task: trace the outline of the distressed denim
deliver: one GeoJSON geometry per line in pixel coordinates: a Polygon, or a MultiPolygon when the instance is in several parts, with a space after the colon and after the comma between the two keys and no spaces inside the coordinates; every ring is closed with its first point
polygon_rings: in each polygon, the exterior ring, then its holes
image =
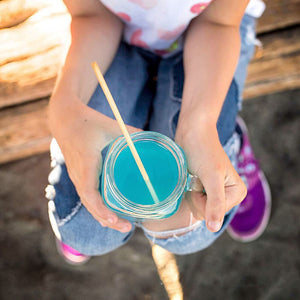
{"type": "MultiPolygon", "coordinates": [[[[106,74],[105,78],[123,118],[126,124],[146,130],[159,132],[174,139],[181,105],[184,77],[182,53],[178,53],[170,57],[163,59],[154,54],[140,48],[122,42],[114,59],[106,74]]],[[[114,250],[126,243],[132,235],[137,224],[133,224],[133,230],[128,233],[121,233],[117,231],[100,225],[85,208],[82,204],[74,186],[69,177],[62,154],[55,140],[53,140],[51,146],[52,171],[49,175],[49,184],[46,189],[46,196],[49,200],[49,217],[54,232],[57,238],[85,255],[101,255],[114,250]]],[[[239,136],[235,133],[236,117],[241,104],[242,94],[246,77],[246,68],[254,52],[255,36],[255,18],[245,15],[242,21],[240,29],[242,45],[239,62],[225,100],[217,123],[217,127],[220,141],[233,165],[236,166],[236,160],[239,149],[239,136]]],[[[151,232],[142,227],[147,238],[156,244],[176,254],[186,254],[199,251],[209,246],[223,233],[238,208],[236,206],[226,214],[222,228],[218,233],[212,233],[206,227],[204,221],[198,222],[191,227],[175,231],[161,232],[161,235],[173,235],[168,238],[155,238],[151,232]]],[[[88,104],[92,108],[114,119],[113,114],[100,87],[98,85],[88,104]]]]}

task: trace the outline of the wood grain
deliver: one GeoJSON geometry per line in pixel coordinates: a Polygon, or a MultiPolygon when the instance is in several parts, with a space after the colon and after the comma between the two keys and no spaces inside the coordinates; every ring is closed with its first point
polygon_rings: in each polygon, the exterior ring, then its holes
{"type": "Polygon", "coordinates": [[[257,33],[264,33],[281,29],[286,27],[295,25],[300,24],[300,0],[264,0],[266,5],[266,9],[262,17],[258,20],[257,33]]]}
{"type": "Polygon", "coordinates": [[[58,70],[62,63],[63,59],[63,55],[61,47],[58,46],[49,50],[23,60],[10,63],[0,67],[0,108],[30,101],[39,98],[48,96],[52,93],[58,70]]]}
{"type": "Polygon", "coordinates": [[[70,22],[70,17],[61,1],[54,0],[53,6],[40,9],[40,10],[24,22],[18,26],[0,30],[0,108],[26,102],[38,98],[48,96],[51,94],[58,71],[64,60],[68,46],[70,42],[69,26],[70,22]],[[54,3],[58,3],[58,5],[54,7],[54,3]]]}
{"type": "Polygon", "coordinates": [[[277,32],[264,36],[261,40],[263,44],[263,48],[261,56],[253,59],[248,68],[248,75],[244,94],[244,98],[247,99],[262,95],[300,87],[300,27],[298,28],[277,32]]]}
{"type": "Polygon", "coordinates": [[[39,9],[45,6],[46,1],[42,2],[43,1],[29,0],[31,1],[25,0],[6,0],[4,1],[0,1],[0,28],[6,28],[18,25],[24,21],[32,15],[39,9]]]}
{"type": "Polygon", "coordinates": [[[11,108],[7,108],[0,111],[0,163],[11,161],[47,151],[48,151],[51,139],[51,135],[47,123],[47,106],[48,100],[44,99],[39,101],[34,102],[11,108]]]}

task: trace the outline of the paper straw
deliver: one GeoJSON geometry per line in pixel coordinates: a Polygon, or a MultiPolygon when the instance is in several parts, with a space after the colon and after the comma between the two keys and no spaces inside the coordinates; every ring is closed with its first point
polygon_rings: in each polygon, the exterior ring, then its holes
{"type": "Polygon", "coordinates": [[[117,107],[108,87],[104,78],[101,72],[97,63],[93,61],[92,66],[93,68],[99,83],[113,112],[114,115],[125,138],[137,165],[144,180],[153,199],[155,203],[159,203],[159,200],[155,191],[151,183],[150,179],[140,158],[132,140],[129,134],[122,118],[117,107]]]}

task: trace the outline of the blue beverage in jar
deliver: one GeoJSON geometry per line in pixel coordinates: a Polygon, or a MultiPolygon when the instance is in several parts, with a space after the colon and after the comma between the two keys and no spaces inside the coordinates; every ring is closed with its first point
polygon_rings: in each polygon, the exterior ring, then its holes
{"type": "MultiPolygon", "coordinates": [[[[163,147],[159,144],[148,140],[141,140],[134,143],[140,157],[147,172],[154,189],[160,201],[165,200],[172,192],[175,188],[178,181],[178,166],[176,160],[170,151],[163,147]]],[[[149,205],[154,203],[153,199],[143,179],[136,163],[130,151],[129,147],[126,147],[117,157],[114,167],[114,177],[116,186],[123,195],[131,201],[138,204],[149,205]]]]}

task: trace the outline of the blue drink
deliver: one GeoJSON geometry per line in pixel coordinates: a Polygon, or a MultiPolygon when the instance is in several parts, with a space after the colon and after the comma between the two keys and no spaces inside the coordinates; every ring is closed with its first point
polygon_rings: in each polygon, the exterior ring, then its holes
{"type": "Polygon", "coordinates": [[[130,220],[161,219],[166,218],[174,214],[177,210],[180,204],[184,192],[193,189],[191,182],[195,180],[195,176],[188,174],[185,156],[183,150],[173,141],[170,138],[158,133],[146,131],[131,134],[132,139],[147,172],[154,189],[160,202],[155,203],[148,189],[138,168],[124,137],[120,137],[111,143],[104,161],[101,183],[101,194],[106,205],[117,214],[130,220]]]}
{"type": "MultiPolygon", "coordinates": [[[[165,200],[174,190],[178,181],[178,166],[176,160],[170,151],[153,141],[145,140],[141,140],[134,143],[140,157],[147,172],[154,189],[160,201],[165,200]]],[[[147,205],[154,204],[153,199],[143,179],[129,147],[126,147],[117,157],[114,167],[114,177],[115,183],[120,192],[128,199],[133,202],[138,204],[147,205]]]]}

